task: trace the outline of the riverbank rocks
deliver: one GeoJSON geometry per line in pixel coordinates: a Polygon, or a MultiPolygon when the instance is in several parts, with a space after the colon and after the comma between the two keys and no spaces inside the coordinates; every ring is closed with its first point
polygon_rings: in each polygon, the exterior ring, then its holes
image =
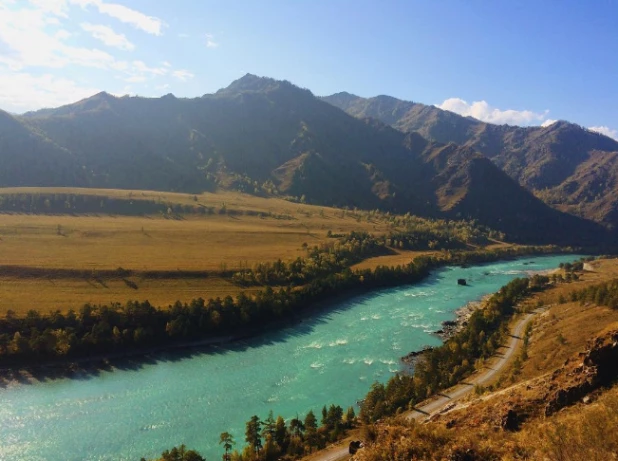
{"type": "Polygon", "coordinates": [[[467,283],[466,279],[461,278],[457,280],[457,284],[461,286],[466,286],[467,284],[467,283]]]}
{"type": "Polygon", "coordinates": [[[422,357],[425,354],[429,351],[433,350],[433,347],[429,346],[425,346],[419,351],[413,351],[400,358],[402,362],[408,365],[413,365],[419,361],[422,357]]]}

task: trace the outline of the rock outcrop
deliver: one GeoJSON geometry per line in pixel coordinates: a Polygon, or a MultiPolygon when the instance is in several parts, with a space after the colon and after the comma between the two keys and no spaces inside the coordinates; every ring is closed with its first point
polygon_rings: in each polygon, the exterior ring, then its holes
{"type": "Polygon", "coordinates": [[[618,377],[618,330],[613,330],[596,338],[590,342],[586,351],[580,353],[577,358],[567,360],[564,366],[553,373],[546,400],[545,415],[548,416],[553,414],[565,407],[583,399],[588,394],[602,386],[609,384],[618,377]]]}

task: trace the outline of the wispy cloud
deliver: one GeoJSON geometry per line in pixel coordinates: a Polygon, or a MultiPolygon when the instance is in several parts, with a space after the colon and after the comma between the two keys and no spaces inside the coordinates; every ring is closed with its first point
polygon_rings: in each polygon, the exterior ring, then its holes
{"type": "Polygon", "coordinates": [[[618,130],[609,128],[610,127],[604,126],[594,126],[589,128],[592,131],[597,132],[614,139],[618,141],[618,130]]]}
{"type": "Polygon", "coordinates": [[[130,42],[124,34],[117,33],[111,28],[107,26],[87,23],[83,23],[79,25],[83,30],[91,34],[96,39],[108,46],[117,48],[123,50],[130,51],[135,48],[134,44],[130,42]]]}
{"type": "Polygon", "coordinates": [[[435,106],[464,116],[469,116],[485,122],[497,124],[526,125],[537,124],[545,120],[549,110],[539,113],[527,110],[515,110],[511,109],[503,110],[491,107],[486,101],[476,101],[471,104],[464,100],[459,98],[452,98],[445,100],[442,104],[435,106]]]}
{"type": "Polygon", "coordinates": [[[112,92],[117,91],[115,87],[97,88],[85,83],[94,79],[93,69],[97,70],[99,77],[108,78],[107,82],[122,81],[142,89],[151,81],[155,84],[167,83],[165,79],[173,76],[175,81],[186,81],[194,76],[186,69],[175,70],[173,64],[162,59],[158,65],[153,66],[138,57],[132,60],[118,59],[118,50],[136,50],[135,46],[126,35],[116,32],[111,26],[98,24],[101,14],[116,18],[155,35],[160,34],[164,24],[161,20],[149,17],[114,3],[108,3],[102,0],[0,0],[0,107],[17,112],[61,105],[89,96],[103,89],[112,92]],[[86,46],[78,42],[85,32],[108,47],[86,46]],[[96,19],[79,23],[74,22],[75,8],[81,7],[86,8],[84,12],[96,19]]]}
{"type": "Polygon", "coordinates": [[[69,0],[72,4],[77,4],[83,7],[92,6],[96,7],[101,14],[105,14],[122,22],[129,24],[138,29],[157,36],[162,35],[162,31],[166,24],[164,21],[156,17],[151,16],[117,3],[108,3],[102,0],[69,0]]]}
{"type": "Polygon", "coordinates": [[[209,34],[205,34],[206,40],[206,47],[211,48],[215,48],[219,47],[219,43],[217,42],[215,42],[215,38],[213,34],[207,33],[209,34]]]}
{"type": "Polygon", "coordinates": [[[547,127],[552,125],[558,121],[556,120],[550,119],[546,119],[541,125],[541,127],[547,127]]]}
{"type": "Polygon", "coordinates": [[[11,71],[19,71],[27,67],[61,68],[72,64],[86,67],[107,68],[116,60],[113,56],[101,50],[75,46],[65,43],[68,32],[57,31],[49,32],[48,10],[26,8],[18,10],[11,10],[5,5],[0,4],[0,40],[4,45],[5,51],[0,56],[0,64],[5,64],[11,71]]]}
{"type": "Polygon", "coordinates": [[[193,78],[195,75],[189,71],[187,70],[177,70],[172,73],[172,76],[183,82],[193,78]]]}
{"type": "Polygon", "coordinates": [[[143,62],[144,61],[136,60],[132,62],[132,66],[133,70],[140,73],[156,75],[162,76],[167,74],[169,70],[166,66],[160,67],[150,67],[143,62]]]}
{"type": "Polygon", "coordinates": [[[32,110],[44,107],[55,107],[71,103],[97,93],[101,89],[91,86],[81,85],[73,80],[54,76],[50,74],[46,74],[39,76],[34,76],[27,73],[0,73],[0,103],[10,106],[15,110],[32,110]]]}
{"type": "Polygon", "coordinates": [[[68,17],[67,13],[68,7],[66,0],[29,0],[29,3],[38,9],[47,13],[50,13],[56,16],[62,17],[64,18],[68,17]]]}

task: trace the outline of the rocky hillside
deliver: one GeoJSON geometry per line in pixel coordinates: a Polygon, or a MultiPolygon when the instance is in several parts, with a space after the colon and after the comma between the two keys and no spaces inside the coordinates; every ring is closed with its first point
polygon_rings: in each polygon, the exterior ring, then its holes
{"type": "Polygon", "coordinates": [[[431,106],[400,100],[386,96],[363,98],[346,93],[339,93],[322,99],[359,118],[370,117],[375,118],[403,132],[417,132],[428,139],[444,143],[453,142],[475,149],[489,158],[511,177],[554,207],[591,219],[613,225],[618,225],[618,197],[615,186],[618,180],[618,142],[610,138],[565,121],[560,121],[546,127],[521,127],[489,124],[431,106]]]}

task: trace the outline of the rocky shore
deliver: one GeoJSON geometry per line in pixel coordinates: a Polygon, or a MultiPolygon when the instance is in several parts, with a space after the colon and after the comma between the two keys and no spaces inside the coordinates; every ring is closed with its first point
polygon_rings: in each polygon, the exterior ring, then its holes
{"type": "MultiPolygon", "coordinates": [[[[455,311],[455,320],[449,320],[442,322],[442,328],[433,333],[445,342],[461,330],[467,326],[469,318],[476,310],[480,309],[484,306],[485,302],[492,295],[487,295],[479,301],[473,301],[460,308],[455,311]]],[[[434,348],[430,346],[425,346],[420,350],[411,352],[401,357],[401,361],[406,369],[411,369],[422,357],[427,352],[434,348]]]]}

